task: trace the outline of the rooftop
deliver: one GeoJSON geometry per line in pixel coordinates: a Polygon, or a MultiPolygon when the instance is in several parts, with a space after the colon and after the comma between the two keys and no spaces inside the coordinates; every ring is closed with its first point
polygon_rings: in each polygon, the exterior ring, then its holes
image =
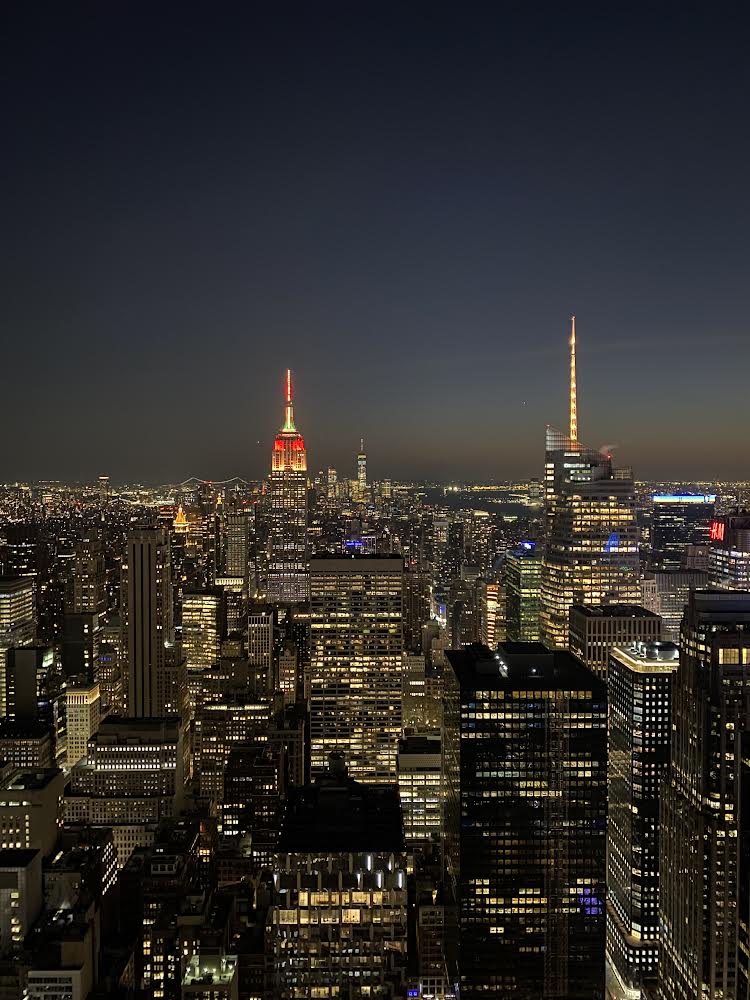
{"type": "Polygon", "coordinates": [[[50,783],[63,773],[60,768],[45,768],[47,769],[24,770],[15,772],[4,788],[9,791],[36,791],[45,789],[50,783]]]}
{"type": "Polygon", "coordinates": [[[0,850],[0,869],[17,868],[23,868],[27,867],[39,852],[37,849],[18,849],[9,848],[0,850]]]}
{"type": "Polygon", "coordinates": [[[46,738],[51,739],[51,728],[42,722],[32,720],[30,721],[19,721],[4,719],[0,721],[0,740],[37,740],[46,738]]]}
{"type": "Polygon", "coordinates": [[[610,655],[634,671],[641,673],[672,673],[679,664],[679,645],[669,641],[636,642],[628,647],[614,647],[610,655]]]}
{"type": "Polygon", "coordinates": [[[625,604],[595,605],[573,604],[570,611],[591,618],[660,618],[657,614],[639,605],[625,604]]]}
{"type": "Polygon", "coordinates": [[[280,835],[279,852],[310,853],[314,852],[339,853],[370,851],[404,852],[405,848],[401,807],[397,786],[361,784],[348,777],[345,772],[336,773],[326,772],[313,784],[290,789],[280,835]]]}
{"type": "Polygon", "coordinates": [[[398,747],[398,751],[399,755],[410,755],[441,754],[441,739],[439,735],[418,735],[407,736],[399,740],[398,747]]]}
{"type": "Polygon", "coordinates": [[[483,644],[475,643],[461,649],[446,652],[462,691],[491,690],[516,690],[520,687],[532,690],[560,690],[591,691],[595,698],[606,699],[606,685],[567,650],[550,650],[539,642],[507,642],[499,644],[496,654],[483,644]]]}

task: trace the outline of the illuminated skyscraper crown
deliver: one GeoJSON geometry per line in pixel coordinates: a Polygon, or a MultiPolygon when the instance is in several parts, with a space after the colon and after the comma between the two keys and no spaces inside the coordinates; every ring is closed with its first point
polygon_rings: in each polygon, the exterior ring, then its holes
{"type": "Polygon", "coordinates": [[[296,429],[294,420],[291,370],[287,369],[286,374],[285,401],[284,424],[275,439],[272,457],[272,471],[280,471],[287,470],[301,472],[306,472],[307,468],[306,453],[303,436],[296,429]]]}

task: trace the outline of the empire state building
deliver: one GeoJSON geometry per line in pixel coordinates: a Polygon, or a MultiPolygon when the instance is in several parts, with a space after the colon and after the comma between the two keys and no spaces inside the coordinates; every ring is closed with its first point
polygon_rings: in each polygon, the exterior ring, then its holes
{"type": "Polygon", "coordinates": [[[307,459],[303,436],[297,431],[294,421],[291,370],[286,371],[285,413],[283,425],[274,442],[270,480],[270,521],[269,544],[268,599],[273,604],[294,604],[306,601],[309,597],[307,534],[307,459]]]}

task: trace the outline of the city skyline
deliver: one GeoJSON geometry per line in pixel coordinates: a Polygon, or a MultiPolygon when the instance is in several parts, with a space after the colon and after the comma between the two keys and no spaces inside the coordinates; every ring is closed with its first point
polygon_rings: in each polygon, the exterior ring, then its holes
{"type": "Polygon", "coordinates": [[[260,476],[273,435],[277,377],[290,364],[298,374],[312,467],[344,467],[364,436],[374,478],[503,478],[540,473],[544,424],[560,424],[565,405],[563,333],[570,313],[578,314],[580,428],[592,447],[617,443],[619,459],[642,477],[723,478],[739,475],[746,327],[744,217],[749,204],[743,169],[749,139],[736,125],[749,84],[744,21],[700,11],[539,11],[496,5],[459,20],[448,11],[331,5],[322,9],[218,11],[208,27],[195,12],[150,11],[146,30],[139,13],[73,8],[44,17],[18,6],[6,16],[9,155],[4,162],[8,256],[2,279],[8,372],[4,404],[18,418],[4,443],[4,479],[94,478],[105,468],[117,480],[178,481],[200,470],[207,477],[260,476]]]}

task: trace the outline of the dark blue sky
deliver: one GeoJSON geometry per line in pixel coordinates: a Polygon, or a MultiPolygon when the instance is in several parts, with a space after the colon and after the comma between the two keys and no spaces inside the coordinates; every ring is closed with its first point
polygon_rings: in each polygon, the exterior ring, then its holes
{"type": "Polygon", "coordinates": [[[3,94],[2,233],[3,424],[0,479],[58,477],[164,480],[263,474],[282,415],[283,368],[295,369],[298,425],[307,438],[311,470],[330,464],[351,475],[360,434],[365,436],[373,476],[510,477],[542,471],[544,423],[566,424],[567,317],[579,316],[579,434],[589,445],[614,444],[639,476],[748,476],[750,137],[750,30],[741,9],[704,4],[330,3],[298,4],[5,4],[1,16],[3,94]]]}

